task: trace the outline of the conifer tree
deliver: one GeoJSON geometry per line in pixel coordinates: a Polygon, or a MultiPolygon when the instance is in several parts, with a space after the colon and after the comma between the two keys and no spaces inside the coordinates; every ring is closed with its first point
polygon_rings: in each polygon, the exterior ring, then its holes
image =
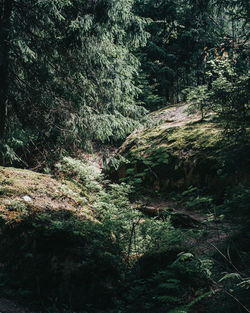
{"type": "Polygon", "coordinates": [[[10,1],[2,0],[1,5],[1,74],[1,106],[1,125],[0,134],[3,138],[6,129],[6,138],[14,138],[18,141],[27,142],[31,139],[38,142],[47,141],[65,143],[65,141],[76,146],[86,146],[90,141],[121,140],[139,124],[139,120],[145,113],[145,109],[135,106],[135,99],[139,91],[134,82],[139,63],[133,52],[141,45],[145,44],[146,36],[143,20],[132,13],[133,0],[121,0],[117,1],[109,0],[58,0],[26,1],[16,0],[10,1]],[[6,120],[6,110],[8,102],[8,115],[6,120]]]}
{"type": "Polygon", "coordinates": [[[7,110],[8,94],[8,81],[9,59],[9,52],[10,48],[9,44],[10,22],[10,18],[12,9],[12,5],[13,1],[1,0],[0,3],[0,139],[4,138],[5,133],[6,121],[7,110]]]}

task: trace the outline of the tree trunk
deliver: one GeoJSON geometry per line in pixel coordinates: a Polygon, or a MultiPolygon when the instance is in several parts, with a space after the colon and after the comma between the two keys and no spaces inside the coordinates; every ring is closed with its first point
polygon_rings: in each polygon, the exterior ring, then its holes
{"type": "Polygon", "coordinates": [[[0,139],[4,139],[6,126],[7,111],[8,97],[8,81],[9,59],[9,53],[10,47],[9,43],[10,25],[10,20],[13,0],[0,0],[0,139]]]}

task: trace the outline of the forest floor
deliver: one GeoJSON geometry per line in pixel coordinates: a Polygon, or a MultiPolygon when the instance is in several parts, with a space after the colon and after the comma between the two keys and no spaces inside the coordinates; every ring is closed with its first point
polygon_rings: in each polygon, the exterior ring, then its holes
{"type": "Polygon", "coordinates": [[[143,211],[151,216],[155,216],[167,209],[172,209],[171,213],[173,217],[172,222],[175,227],[179,227],[183,228],[200,230],[204,232],[202,237],[198,236],[197,238],[191,236],[188,240],[191,247],[195,247],[194,251],[198,254],[205,254],[215,250],[219,251],[219,247],[229,236],[236,228],[237,230],[237,225],[234,226],[227,221],[225,221],[219,217],[218,218],[214,212],[204,212],[200,210],[188,208],[185,204],[178,201],[166,201],[151,199],[147,204],[143,206],[143,211]]]}
{"type": "MultiPolygon", "coordinates": [[[[193,228],[204,232],[204,236],[197,238],[190,237],[189,242],[193,247],[197,247],[195,251],[199,254],[209,253],[215,250],[219,251],[217,246],[228,238],[229,232],[229,228],[232,232],[232,225],[215,218],[211,218],[211,214],[207,214],[197,210],[191,210],[181,203],[176,201],[165,201],[154,199],[150,199],[145,206],[145,212],[153,216],[157,214],[166,208],[170,208],[174,214],[175,218],[174,222],[181,224],[181,227],[193,228]]],[[[67,194],[63,193],[59,187],[57,182],[50,178],[48,180],[46,175],[34,173],[40,179],[33,179],[32,185],[26,186],[27,192],[32,198],[36,199],[36,206],[40,205],[39,201],[49,201],[57,204],[63,202],[63,205],[70,206],[71,210],[76,210],[75,205],[71,205],[77,201],[67,194]],[[46,191],[46,198],[41,192],[43,183],[47,186],[46,191]],[[51,195],[48,199],[48,194],[55,195],[55,189],[58,194],[56,203],[51,195]],[[42,195],[37,198],[37,193],[42,195]],[[31,191],[36,194],[32,195],[31,191]]],[[[201,117],[198,112],[194,112],[190,115],[187,103],[178,105],[180,106],[169,107],[149,114],[153,120],[157,122],[164,121],[167,128],[185,125],[189,123],[199,121],[201,117]]],[[[18,304],[15,301],[0,297],[0,313],[33,313],[28,309],[18,304]]],[[[83,157],[90,162],[100,171],[102,171],[104,153],[99,153],[95,155],[84,153],[83,157]]],[[[20,182],[27,181],[28,171],[19,170],[18,177],[14,177],[15,179],[12,189],[20,182]]],[[[111,155],[115,153],[115,149],[108,147],[106,153],[111,155]]],[[[10,184],[6,187],[10,188],[10,184]]],[[[15,200],[17,199],[15,194],[15,200]]]]}
{"type": "MultiPolygon", "coordinates": [[[[199,255],[200,254],[204,255],[216,250],[220,253],[218,246],[224,241],[228,238],[229,234],[232,230],[232,226],[225,222],[218,220],[214,219],[210,220],[209,215],[197,210],[192,210],[187,208],[184,204],[174,201],[166,201],[151,199],[145,206],[145,212],[153,216],[159,214],[163,210],[170,207],[177,218],[175,221],[178,224],[182,224],[181,226],[192,228],[199,230],[203,230],[204,234],[202,237],[198,236],[197,238],[192,236],[188,237],[189,244],[195,248],[195,252],[199,255]]],[[[36,313],[26,308],[12,300],[9,300],[5,298],[0,298],[0,313],[36,313]]]]}

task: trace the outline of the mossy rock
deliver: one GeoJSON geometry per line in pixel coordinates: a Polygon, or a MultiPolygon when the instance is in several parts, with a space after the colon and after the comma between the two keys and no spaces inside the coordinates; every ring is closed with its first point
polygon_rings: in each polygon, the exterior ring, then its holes
{"type": "MultiPolygon", "coordinates": [[[[224,157],[231,148],[223,139],[223,130],[215,123],[210,118],[204,121],[200,121],[196,115],[193,119],[189,117],[180,121],[166,121],[162,120],[160,124],[143,130],[136,131],[130,135],[118,151],[118,154],[125,158],[127,162],[121,163],[117,171],[112,171],[111,176],[117,179],[129,182],[137,186],[141,186],[154,191],[182,190],[190,186],[209,187],[220,189],[227,184],[231,184],[240,183],[235,181],[235,177],[222,178],[221,169],[223,167],[224,157]]],[[[241,182],[248,180],[249,174],[243,166],[241,175],[241,182]]],[[[159,116],[164,116],[165,113],[161,111],[159,116]]],[[[174,110],[171,108],[164,111],[174,110]]]]}

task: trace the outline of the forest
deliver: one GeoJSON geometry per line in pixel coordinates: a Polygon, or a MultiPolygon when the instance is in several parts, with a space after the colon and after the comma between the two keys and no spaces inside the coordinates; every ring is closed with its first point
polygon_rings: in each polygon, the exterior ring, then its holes
{"type": "Polygon", "coordinates": [[[0,313],[250,313],[250,66],[250,1],[243,0],[0,0],[0,313]]]}

